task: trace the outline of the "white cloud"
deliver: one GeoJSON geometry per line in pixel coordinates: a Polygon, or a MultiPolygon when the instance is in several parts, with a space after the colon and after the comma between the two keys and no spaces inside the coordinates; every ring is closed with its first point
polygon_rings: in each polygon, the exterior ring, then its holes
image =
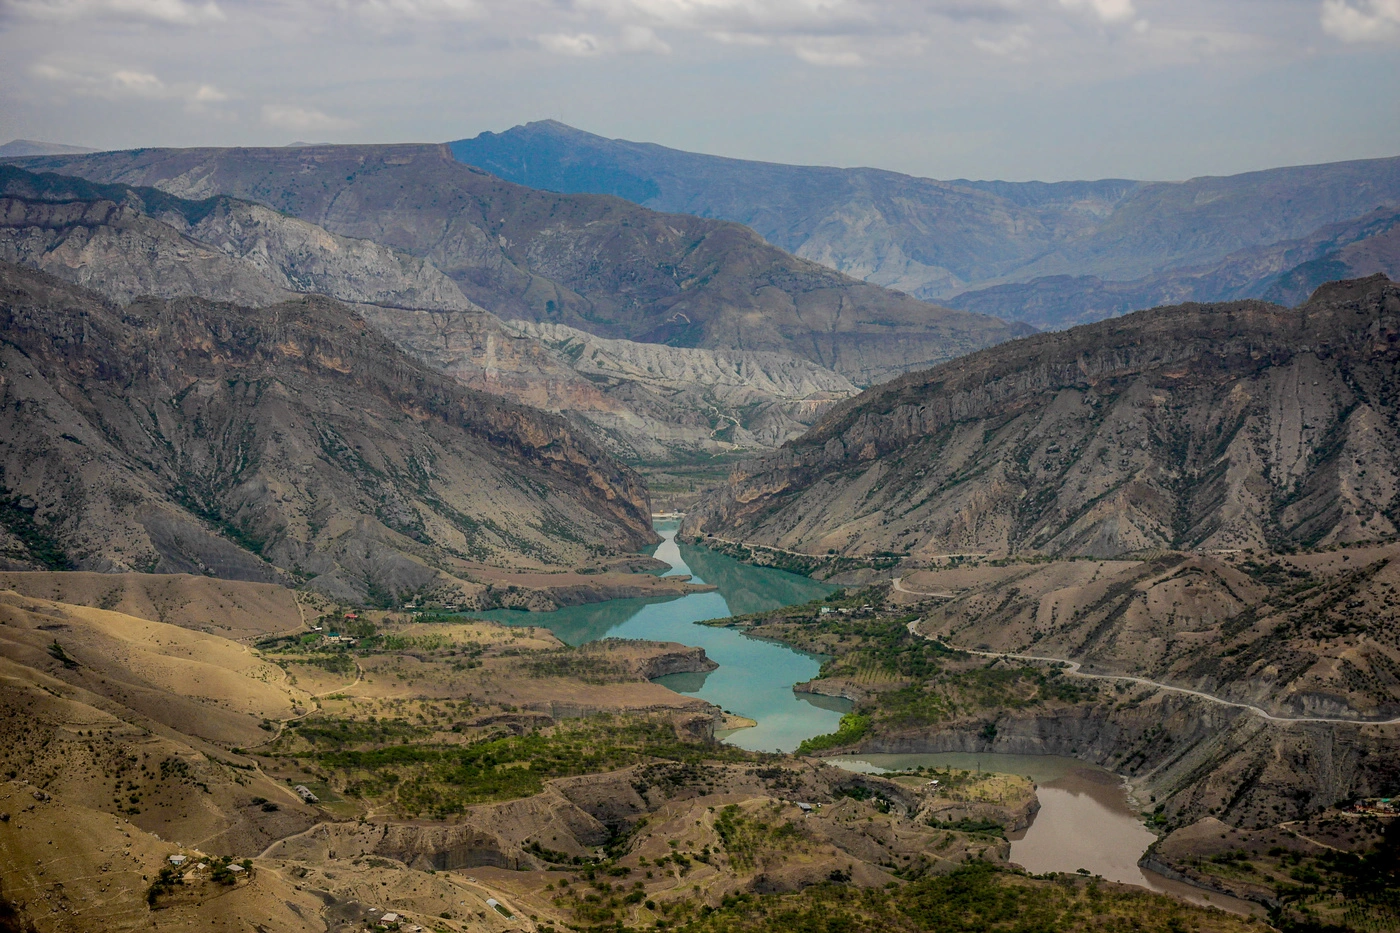
{"type": "Polygon", "coordinates": [[[618,46],[621,50],[629,52],[649,52],[668,55],[671,51],[671,47],[665,42],[649,27],[637,25],[628,25],[622,29],[618,42],[618,46]]]}
{"type": "Polygon", "coordinates": [[[61,65],[50,61],[37,64],[30,71],[35,77],[57,85],[74,94],[113,101],[130,100],[159,100],[184,102],[187,110],[194,112],[201,111],[208,105],[227,101],[230,96],[211,84],[182,82],[169,84],[153,73],[130,68],[119,68],[109,71],[92,71],[61,65]]]}
{"type": "Polygon", "coordinates": [[[1400,0],[1356,0],[1355,6],[1351,0],[1324,0],[1321,10],[1321,26],[1326,33],[1344,42],[1353,43],[1384,41],[1400,36],[1400,0]]]}
{"type": "Polygon", "coordinates": [[[0,0],[0,13],[9,13],[33,19],[66,21],[93,18],[122,19],[180,25],[194,25],[225,20],[224,12],[213,0],[194,2],[187,0],[0,0]]]}
{"type": "Polygon", "coordinates": [[[267,125],[279,129],[298,132],[303,131],[334,131],[352,128],[356,125],[354,121],[329,115],[319,109],[286,104],[266,104],[261,109],[262,122],[267,125]]]}
{"type": "Polygon", "coordinates": [[[556,54],[580,57],[588,57],[612,53],[642,53],[669,54],[672,50],[669,44],[662,40],[651,27],[633,24],[624,26],[615,37],[604,37],[588,32],[572,33],[556,33],[537,36],[536,41],[546,50],[556,54]]]}
{"type": "Polygon", "coordinates": [[[603,50],[603,43],[597,36],[589,33],[569,34],[557,33],[538,36],[538,41],[541,46],[551,52],[562,55],[570,55],[584,57],[600,54],[603,50]]]}
{"type": "Polygon", "coordinates": [[[1132,19],[1136,14],[1132,0],[1058,0],[1062,6],[1072,9],[1087,9],[1096,15],[1101,21],[1110,23],[1125,22],[1132,19]]]}
{"type": "Polygon", "coordinates": [[[855,67],[864,64],[862,56],[856,52],[844,49],[814,47],[803,43],[798,43],[794,48],[794,54],[801,60],[809,64],[826,67],[855,67]]]}

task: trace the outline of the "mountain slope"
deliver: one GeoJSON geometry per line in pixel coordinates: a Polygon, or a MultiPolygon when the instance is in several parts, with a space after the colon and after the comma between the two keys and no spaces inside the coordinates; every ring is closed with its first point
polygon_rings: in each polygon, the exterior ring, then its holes
{"type": "Polygon", "coordinates": [[[448,144],[458,159],[518,183],[556,191],[613,194],[658,210],[731,220],[748,225],[777,246],[862,279],[930,299],[959,293],[970,284],[1008,274],[1069,237],[1082,235],[1138,184],[1128,181],[1019,185],[938,181],[879,170],[785,165],[723,158],[596,136],[553,121],[543,121],[448,144]]]}
{"type": "Polygon", "coordinates": [[[31,265],[125,303],[147,293],[169,299],[188,295],[263,306],[287,299],[297,292],[317,292],[349,302],[359,314],[406,351],[468,386],[576,417],[613,451],[632,460],[668,460],[690,451],[775,446],[799,434],[833,403],[857,393],[848,380],[807,360],[779,353],[686,349],[598,338],[562,325],[508,325],[470,301],[431,263],[368,241],[336,236],[314,225],[251,203],[223,197],[191,202],[151,188],[140,189],[0,166],[0,259],[31,265]]]}
{"type": "Polygon", "coordinates": [[[1214,264],[1176,269],[1131,281],[1106,281],[1095,276],[1053,276],[963,293],[948,303],[963,310],[1002,314],[1043,327],[1060,327],[1089,322],[1150,307],[1193,301],[1218,301],[1256,297],[1291,306],[1301,303],[1318,287],[1330,281],[1363,277],[1379,272],[1400,279],[1400,210],[1381,209],[1342,223],[1328,225],[1305,237],[1237,251],[1214,264]]]}
{"type": "Polygon", "coordinates": [[[772,455],[735,469],[729,494],[688,519],[684,530],[814,553],[934,555],[967,552],[1109,556],[1158,548],[1282,547],[1375,539],[1394,535],[1400,522],[1400,382],[1400,287],[1380,276],[1324,287],[1296,312],[1257,302],[1163,308],[1005,345],[887,383],[833,409],[812,431],[772,455]]]}
{"type": "MultiPolygon", "coordinates": [[[[777,165],[722,158],[595,136],[548,120],[449,144],[458,158],[514,181],[554,190],[607,192],[656,208],[739,221],[786,249],[849,274],[935,301],[993,286],[1056,276],[1094,277],[1110,282],[1131,281],[1177,269],[1212,265],[1234,252],[1310,236],[1322,227],[1358,218],[1380,207],[1400,206],[1400,158],[1284,168],[1178,182],[1106,181],[1054,183],[938,181],[876,170],[777,165]]],[[[1022,317],[1014,295],[991,293],[956,305],[1059,327],[1089,319],[1067,299],[1069,316],[1022,317]]],[[[1082,303],[1112,299],[1132,310],[1162,302],[1121,298],[1108,289],[1087,292],[1082,303]]],[[[1204,300],[1262,296],[1205,289],[1188,297],[1204,300]]]]}
{"type": "Polygon", "coordinates": [[[690,347],[789,352],[867,384],[1030,331],[1026,327],[938,307],[845,276],[782,252],[742,226],[683,215],[658,214],[610,197],[550,194],[510,184],[454,160],[444,146],[335,146],[294,149],[149,150],[24,160],[23,166],[77,175],[93,180],[155,187],[186,199],[225,195],[256,202],[314,223],[335,234],[376,242],[427,260],[448,275],[469,299],[507,319],[563,324],[601,336],[690,347]]]}
{"type": "Polygon", "coordinates": [[[87,147],[25,139],[14,139],[0,146],[0,158],[24,157],[28,156],[91,153],[96,150],[87,147]]]}
{"type": "Polygon", "coordinates": [[[464,388],[414,362],[341,304],[313,296],[257,310],[195,299],[137,301],[121,309],[39,272],[0,265],[0,363],[0,516],[6,553],[18,566],[201,573],[251,581],[298,578],[339,597],[365,599],[456,585],[469,577],[470,561],[529,565],[573,563],[595,552],[632,551],[654,539],[642,483],[558,418],[464,388]]]}

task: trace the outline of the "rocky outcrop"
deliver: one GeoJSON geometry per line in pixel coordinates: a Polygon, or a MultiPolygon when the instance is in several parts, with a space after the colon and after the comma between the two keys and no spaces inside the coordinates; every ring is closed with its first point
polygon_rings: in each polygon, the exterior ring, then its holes
{"type": "Polygon", "coordinates": [[[703,648],[681,646],[677,645],[675,649],[646,659],[636,672],[644,679],[651,680],[667,675],[679,673],[704,673],[718,669],[718,663],[709,658],[703,648]]]}
{"type": "Polygon", "coordinates": [[[1239,548],[1344,543],[1393,535],[1400,519],[1393,506],[1400,483],[1394,381],[1400,350],[1400,288],[1381,276],[1325,287],[1297,312],[1260,303],[1165,308],[1009,344],[887,383],[835,408],[810,432],[771,455],[735,468],[728,492],[687,517],[682,536],[706,535],[815,554],[931,556],[964,552],[1111,556],[1158,548],[1239,548]]]}
{"type": "Polygon", "coordinates": [[[290,149],[145,150],[23,160],[22,166],[105,182],[154,187],[182,198],[225,196],[248,200],[318,225],[334,234],[378,243],[433,263],[471,300],[506,319],[563,324],[604,337],[709,349],[774,351],[799,356],[864,385],[1029,332],[1030,328],[932,305],[789,255],[739,224],[646,210],[615,198],[558,194],[519,187],[456,161],[445,146],[318,146],[290,149]]]}
{"type": "Polygon", "coordinates": [[[627,553],[655,540],[641,481],[557,417],[468,390],[412,361],[344,306],[323,298],[304,298],[260,310],[190,299],[168,302],[149,299],[118,308],[39,272],[0,266],[0,481],[10,556],[57,568],[207,573],[241,579],[299,578],[339,598],[376,599],[432,590],[465,570],[464,561],[578,563],[599,548],[627,553]]]}

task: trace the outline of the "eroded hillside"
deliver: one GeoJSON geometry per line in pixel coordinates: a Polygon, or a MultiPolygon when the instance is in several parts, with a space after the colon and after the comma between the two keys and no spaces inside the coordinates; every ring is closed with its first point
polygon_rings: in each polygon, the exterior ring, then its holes
{"type": "Polygon", "coordinates": [[[429,262],[369,241],[337,236],[320,227],[252,203],[221,196],[193,202],[150,188],[95,184],[75,177],[29,173],[6,165],[0,173],[0,257],[36,267],[125,304],[145,294],[166,298],[192,296],[259,306],[286,300],[296,293],[318,293],[343,301],[407,352],[468,386],[536,407],[572,414],[611,452],[634,461],[666,461],[680,454],[773,447],[801,433],[835,402],[857,392],[847,379],[809,360],[788,353],[691,349],[600,338],[562,325],[509,324],[475,304],[429,262]]]}
{"type": "Polygon", "coordinates": [[[744,226],[679,214],[657,214],[612,197],[552,194],[514,185],[457,162],[444,146],[330,146],[292,149],[141,150],[72,158],[50,157],[25,161],[26,168],[64,172],[96,181],[155,187],[184,199],[224,195],[253,201],[318,225],[335,234],[371,241],[426,259],[452,279],[470,299],[504,318],[564,324],[602,336],[691,347],[789,352],[866,384],[1029,332],[1029,327],[939,307],[851,278],[773,247],[744,226]]]}
{"type": "Polygon", "coordinates": [[[415,363],[344,306],[319,297],[254,310],[199,300],[145,300],[120,308],[40,273],[7,265],[3,270],[4,429],[1,433],[7,555],[12,562],[62,569],[193,571],[231,578],[269,581],[297,578],[322,591],[353,598],[391,598],[469,578],[471,562],[537,567],[632,551],[654,539],[641,481],[558,418],[470,390],[415,363]]]}
{"type": "Polygon", "coordinates": [[[1159,548],[1266,549],[1384,539],[1396,533],[1399,473],[1395,374],[1400,335],[1400,288],[1380,276],[1324,287],[1297,311],[1253,302],[1158,309],[1057,334],[1040,335],[892,381],[835,408],[810,432],[773,455],[735,468],[729,493],[688,518],[683,533],[778,547],[810,554],[930,556],[953,553],[1112,556],[1159,548]]]}

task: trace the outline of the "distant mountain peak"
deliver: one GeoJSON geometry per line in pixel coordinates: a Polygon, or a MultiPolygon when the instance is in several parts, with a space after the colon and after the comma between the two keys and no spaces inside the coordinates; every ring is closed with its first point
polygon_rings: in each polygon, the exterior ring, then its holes
{"type": "Polygon", "coordinates": [[[25,139],[15,139],[0,146],[0,158],[15,158],[33,156],[81,154],[99,151],[91,148],[60,143],[25,139]]]}

